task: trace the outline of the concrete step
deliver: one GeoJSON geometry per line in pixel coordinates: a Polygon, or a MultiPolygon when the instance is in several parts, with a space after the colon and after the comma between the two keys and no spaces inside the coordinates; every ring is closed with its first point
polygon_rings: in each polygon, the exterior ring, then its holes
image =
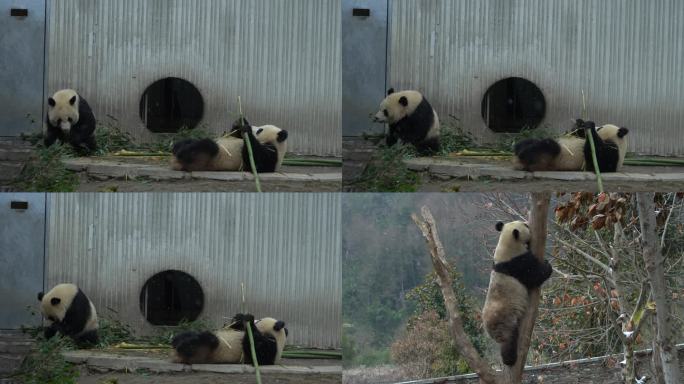
{"type": "Polygon", "coordinates": [[[24,357],[23,355],[5,354],[0,354],[0,376],[7,376],[16,371],[20,367],[24,357]]]}
{"type": "Polygon", "coordinates": [[[4,340],[0,337],[0,354],[25,354],[30,352],[35,343],[34,341],[26,339],[22,340],[4,340]]]}
{"type": "Polygon", "coordinates": [[[13,161],[17,162],[22,161],[26,161],[30,159],[33,153],[33,150],[26,148],[16,148],[12,149],[6,148],[0,148],[0,161],[13,161]]]}
{"type": "Polygon", "coordinates": [[[0,161],[0,182],[14,180],[21,172],[25,164],[18,162],[0,161]]]}

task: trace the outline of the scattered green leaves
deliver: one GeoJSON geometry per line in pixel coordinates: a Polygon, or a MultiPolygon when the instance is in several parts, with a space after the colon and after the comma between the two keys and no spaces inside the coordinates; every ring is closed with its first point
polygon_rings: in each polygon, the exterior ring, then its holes
{"type": "Polygon", "coordinates": [[[71,340],[67,338],[54,337],[48,340],[39,339],[37,349],[24,360],[19,371],[16,376],[22,383],[29,384],[75,384],[79,374],[78,370],[71,364],[66,361],[60,352],[74,348],[71,340]]]}

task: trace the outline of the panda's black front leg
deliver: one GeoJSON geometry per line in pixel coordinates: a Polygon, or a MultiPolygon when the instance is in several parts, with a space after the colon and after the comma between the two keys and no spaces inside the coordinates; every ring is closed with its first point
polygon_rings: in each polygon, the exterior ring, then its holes
{"type": "Polygon", "coordinates": [[[49,125],[48,126],[44,140],[44,145],[46,148],[52,146],[56,141],[59,137],[59,136],[55,129],[49,125]]]}
{"type": "Polygon", "coordinates": [[[390,124],[389,126],[389,130],[388,134],[386,138],[386,144],[389,148],[393,146],[397,143],[398,139],[398,135],[397,128],[396,124],[390,124]]]}
{"type": "Polygon", "coordinates": [[[50,339],[56,335],[60,329],[58,324],[54,322],[44,329],[44,335],[45,339],[50,339]]]}

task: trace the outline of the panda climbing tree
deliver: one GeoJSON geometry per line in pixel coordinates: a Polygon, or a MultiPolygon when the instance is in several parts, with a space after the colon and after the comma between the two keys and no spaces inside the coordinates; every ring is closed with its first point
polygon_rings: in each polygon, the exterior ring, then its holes
{"type": "MultiPolygon", "coordinates": [[[[452,288],[452,278],[449,272],[451,268],[446,260],[444,248],[439,238],[435,220],[428,208],[423,206],[421,215],[413,214],[412,218],[427,241],[433,266],[439,279],[441,288],[449,318],[449,324],[454,341],[459,351],[470,367],[479,377],[481,383],[489,384],[520,383],[534,325],[536,319],[540,296],[540,285],[547,279],[551,272],[551,268],[543,259],[547,231],[546,227],[550,200],[550,193],[532,193],[530,200],[531,211],[528,223],[518,222],[496,225],[505,236],[503,248],[509,245],[508,240],[525,243],[529,241],[529,247],[513,245],[510,249],[522,256],[523,266],[516,262],[494,269],[495,273],[501,273],[516,280],[527,292],[527,299],[524,303],[525,309],[510,320],[515,320],[515,327],[491,327],[493,331],[499,331],[507,336],[506,342],[501,345],[504,359],[501,372],[494,371],[491,363],[480,356],[464,330],[458,308],[456,296],[452,288]],[[519,280],[514,276],[521,276],[517,267],[531,268],[536,272],[519,280]],[[509,341],[514,332],[516,341],[509,341]]],[[[485,320],[485,327],[490,327],[485,320]]]]}

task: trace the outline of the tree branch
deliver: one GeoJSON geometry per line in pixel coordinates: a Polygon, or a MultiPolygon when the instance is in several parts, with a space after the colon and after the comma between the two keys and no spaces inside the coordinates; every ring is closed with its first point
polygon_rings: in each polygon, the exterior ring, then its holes
{"type": "MultiPolygon", "coordinates": [[[[534,325],[537,317],[540,297],[540,288],[529,290],[529,307],[524,318],[522,320],[519,335],[518,360],[513,367],[504,366],[502,374],[506,383],[521,383],[524,367],[531,341],[534,325]]],[[[530,204],[531,208],[529,220],[529,224],[531,232],[531,243],[530,248],[533,254],[542,261],[544,259],[547,235],[548,212],[550,201],[550,193],[532,193],[530,197],[530,204]]]]}
{"type": "Polygon", "coordinates": [[[412,218],[420,230],[428,245],[433,266],[437,274],[440,287],[444,298],[445,304],[449,317],[449,324],[452,336],[458,348],[460,353],[468,363],[470,367],[479,375],[481,383],[493,384],[497,383],[497,374],[492,370],[487,361],[480,356],[468,337],[463,328],[463,322],[460,315],[455,294],[452,287],[453,282],[449,273],[450,266],[446,260],[444,249],[442,244],[439,238],[435,221],[430,211],[426,206],[421,209],[422,219],[416,214],[412,214],[412,218]]]}
{"type": "Polygon", "coordinates": [[[653,353],[659,353],[662,364],[664,378],[666,383],[681,383],[677,352],[673,337],[673,323],[670,305],[670,295],[664,273],[664,258],[660,248],[658,239],[655,212],[654,193],[637,193],[637,200],[642,238],[643,257],[650,282],[652,294],[656,304],[657,344],[657,350],[653,353]]]}

